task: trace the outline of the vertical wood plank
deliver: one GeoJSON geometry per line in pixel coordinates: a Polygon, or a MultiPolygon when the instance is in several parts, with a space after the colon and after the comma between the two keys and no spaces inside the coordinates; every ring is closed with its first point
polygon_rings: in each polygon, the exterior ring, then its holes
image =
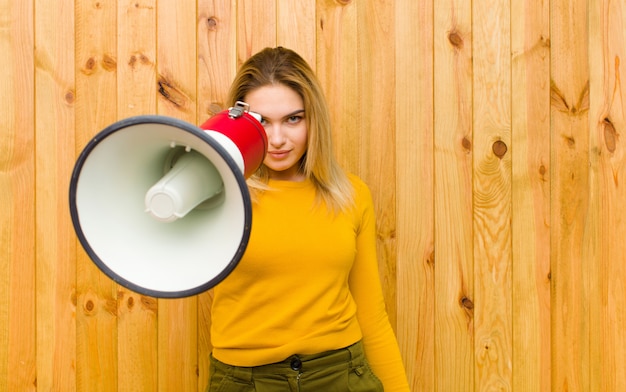
{"type": "Polygon", "coordinates": [[[397,231],[397,336],[403,356],[411,391],[435,391],[435,354],[433,337],[435,333],[434,322],[435,316],[434,261],[434,193],[433,76],[433,2],[396,2],[396,29],[396,157],[397,231]]]}
{"type": "Polygon", "coordinates": [[[279,0],[277,3],[276,44],[294,50],[305,59],[314,70],[316,69],[316,1],[284,0],[279,0]]]}
{"type": "MultiPolygon", "coordinates": [[[[75,157],[77,157],[92,137],[117,119],[117,102],[116,98],[117,86],[117,0],[101,0],[96,3],[78,0],[75,11],[76,19],[76,102],[75,157]]],[[[75,239],[77,258],[77,361],[76,365],[77,379],[77,391],[88,392],[117,391],[117,285],[97,268],[75,239]]]]}
{"type": "MultiPolygon", "coordinates": [[[[197,118],[196,81],[197,72],[196,57],[196,0],[188,0],[180,2],[160,1],[158,7],[158,81],[159,91],[158,110],[159,114],[178,118],[194,124],[197,118]]],[[[159,376],[159,389],[165,391],[177,389],[192,390],[197,389],[197,297],[192,297],[178,300],[161,300],[159,304],[159,376]]]]}
{"type": "Polygon", "coordinates": [[[437,391],[474,391],[474,351],[472,346],[474,331],[474,308],[472,202],[472,47],[471,3],[461,0],[447,3],[434,2],[434,71],[434,118],[434,193],[435,253],[435,333],[434,337],[435,355],[435,383],[437,391]]]}
{"type": "Polygon", "coordinates": [[[37,237],[36,242],[37,264],[37,389],[74,391],[76,387],[75,365],[76,361],[76,267],[75,250],[69,214],[67,192],[73,166],[75,113],[74,57],[74,0],[63,0],[55,3],[35,0],[35,31],[36,125],[35,129],[37,158],[36,165],[36,215],[37,237]]]}
{"type": "Polygon", "coordinates": [[[325,92],[330,113],[333,132],[334,152],[341,166],[349,172],[357,173],[360,147],[359,136],[360,132],[357,126],[357,121],[359,110],[360,86],[358,82],[357,65],[357,7],[355,2],[346,2],[342,3],[331,0],[317,0],[316,5],[317,20],[316,57],[316,72],[325,92]]]}
{"type": "Polygon", "coordinates": [[[624,203],[626,192],[622,184],[626,176],[626,157],[622,138],[626,127],[626,113],[625,88],[620,76],[626,72],[623,61],[626,57],[626,6],[621,2],[600,1],[589,3],[590,117],[590,204],[594,208],[590,211],[597,214],[597,245],[598,257],[591,269],[590,284],[590,386],[591,390],[615,391],[626,390],[626,371],[623,365],[626,359],[626,269],[624,265],[626,226],[626,209],[624,203]]]}
{"type": "Polygon", "coordinates": [[[513,275],[512,299],[513,323],[513,391],[550,391],[550,227],[550,145],[548,136],[550,124],[549,101],[550,69],[549,58],[549,3],[542,1],[512,1],[511,12],[512,74],[511,90],[513,178],[512,189],[513,275]]]}
{"type": "Polygon", "coordinates": [[[259,0],[253,1],[237,0],[237,44],[238,66],[252,55],[266,47],[272,47],[276,46],[276,42],[277,0],[259,0]]]}
{"type": "MultiPolygon", "coordinates": [[[[197,29],[197,67],[198,71],[197,88],[197,123],[201,124],[209,117],[227,108],[226,100],[229,87],[236,71],[237,63],[236,40],[237,16],[236,2],[229,0],[198,0],[197,29]]],[[[198,295],[198,380],[198,391],[204,391],[208,382],[209,372],[209,359],[212,348],[210,335],[211,317],[212,291],[198,295]]]]}
{"type": "Polygon", "coordinates": [[[159,300],[158,335],[158,390],[164,392],[177,390],[182,391],[198,391],[197,336],[197,298],[193,296],[188,298],[172,300],[159,300]]]}
{"type": "MultiPolygon", "coordinates": [[[[118,106],[117,110],[119,119],[142,114],[156,114],[156,0],[118,0],[118,36],[124,38],[118,41],[118,106]]],[[[118,387],[120,391],[158,391],[157,316],[158,304],[156,299],[136,293],[119,286],[118,293],[119,320],[118,325],[118,387]]]]}
{"type": "Polygon", "coordinates": [[[159,114],[178,118],[191,123],[195,123],[197,118],[196,87],[197,50],[196,37],[196,0],[180,0],[176,2],[172,2],[165,0],[158,0],[157,29],[157,66],[158,103],[157,108],[159,114]]]}
{"type": "Polygon", "coordinates": [[[156,113],[156,96],[157,92],[156,69],[156,0],[118,0],[118,36],[123,38],[118,41],[118,120],[131,116],[156,113]]]}
{"type": "Polygon", "coordinates": [[[396,291],[396,201],[395,188],[388,185],[396,183],[395,136],[395,62],[395,4],[385,1],[357,2],[357,27],[359,31],[357,46],[357,70],[358,82],[362,89],[358,107],[359,115],[357,123],[360,134],[360,151],[359,174],[371,189],[376,217],[378,244],[378,260],[385,301],[392,327],[396,329],[397,300],[396,291]]]}
{"type": "Polygon", "coordinates": [[[198,68],[198,93],[197,124],[202,123],[211,116],[227,108],[226,99],[229,88],[237,68],[237,12],[236,3],[230,0],[211,1],[207,0],[198,0],[197,38],[198,68]]]}
{"type": "Polygon", "coordinates": [[[35,165],[34,60],[33,55],[34,47],[33,2],[19,2],[4,0],[0,2],[0,76],[4,84],[0,99],[0,201],[0,390],[13,391],[36,391],[36,366],[35,227],[35,165]]]}
{"type": "Polygon", "coordinates": [[[585,290],[585,271],[593,265],[587,254],[590,244],[585,236],[589,205],[589,135],[588,131],[589,83],[587,27],[587,2],[583,0],[551,0],[551,156],[551,255],[552,299],[551,307],[552,345],[552,387],[562,390],[575,391],[589,391],[589,320],[586,313],[589,303],[585,290]]]}
{"type": "MultiPolygon", "coordinates": [[[[192,124],[196,123],[196,57],[196,0],[173,1],[161,0],[157,4],[157,55],[158,113],[166,116],[178,118],[192,124]]],[[[193,296],[188,298],[169,300],[162,299],[158,301],[158,389],[164,392],[177,390],[186,391],[194,391],[198,389],[197,360],[197,298],[193,296]]]]}
{"type": "Polygon", "coordinates": [[[474,92],[473,97],[474,135],[473,140],[474,152],[473,201],[474,211],[474,271],[475,359],[476,389],[481,390],[512,390],[512,344],[511,269],[512,265],[511,228],[511,133],[510,27],[510,10],[508,1],[491,0],[473,3],[473,20],[474,92]]]}

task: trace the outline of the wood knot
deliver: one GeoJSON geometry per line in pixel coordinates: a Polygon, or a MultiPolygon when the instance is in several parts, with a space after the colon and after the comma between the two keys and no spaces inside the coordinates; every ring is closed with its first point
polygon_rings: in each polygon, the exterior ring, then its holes
{"type": "Polygon", "coordinates": [[[83,71],[83,73],[88,74],[92,74],[97,64],[96,59],[92,57],[90,57],[86,62],[83,71]]]}
{"type": "Polygon", "coordinates": [[[544,164],[540,165],[538,172],[539,172],[540,179],[542,182],[546,182],[547,181],[546,177],[547,173],[547,169],[544,164]]]}
{"type": "Polygon", "coordinates": [[[116,59],[108,54],[104,54],[102,58],[101,63],[104,70],[109,71],[113,71],[116,69],[117,63],[116,59]]]}
{"type": "Polygon", "coordinates": [[[140,62],[145,65],[150,65],[151,63],[150,59],[145,54],[141,53],[139,55],[140,62]]]}
{"type": "Polygon", "coordinates": [[[65,95],[65,100],[67,104],[73,104],[75,100],[75,95],[74,91],[70,90],[71,91],[67,91],[65,95]]]}
{"type": "Polygon", "coordinates": [[[141,53],[135,53],[137,54],[132,54],[127,64],[133,68],[140,64],[146,65],[150,65],[151,64],[150,60],[145,54],[141,53]]]}
{"type": "Polygon", "coordinates": [[[90,314],[94,312],[95,306],[94,302],[90,300],[86,301],[84,306],[85,312],[85,313],[90,314]]]}
{"type": "Polygon", "coordinates": [[[216,31],[217,29],[218,22],[217,18],[213,17],[209,17],[207,20],[207,27],[209,31],[216,31]]]}
{"type": "Polygon", "coordinates": [[[577,102],[573,104],[566,99],[565,94],[561,91],[553,80],[551,80],[550,94],[551,100],[551,105],[554,109],[571,116],[576,116],[585,113],[589,110],[589,82],[587,82],[580,94],[577,102]]]}
{"type": "Polygon", "coordinates": [[[82,307],[83,305],[83,311],[86,315],[90,316],[96,313],[96,304],[93,293],[86,293],[84,301],[82,307]]]}
{"type": "Polygon", "coordinates": [[[459,303],[461,307],[465,313],[468,319],[469,320],[473,319],[474,315],[474,306],[473,301],[466,297],[467,296],[463,296],[459,299],[459,303]]]}
{"type": "Polygon", "coordinates": [[[141,296],[140,300],[143,307],[143,308],[156,314],[158,309],[158,303],[156,299],[156,298],[145,296],[141,296]]]}
{"type": "Polygon", "coordinates": [[[500,140],[497,141],[492,144],[492,150],[495,155],[500,159],[502,159],[507,152],[508,150],[507,144],[500,140]]]}
{"type": "Polygon", "coordinates": [[[448,34],[448,39],[452,46],[458,49],[462,49],[464,45],[464,42],[462,37],[459,32],[455,31],[453,31],[448,34]]]}
{"type": "Polygon", "coordinates": [[[185,93],[172,82],[168,80],[165,76],[160,75],[158,82],[158,90],[161,95],[166,99],[177,107],[184,107],[187,100],[185,93]]]}
{"type": "Polygon", "coordinates": [[[471,152],[472,148],[472,144],[470,140],[466,137],[463,137],[463,138],[461,142],[463,149],[467,152],[471,152]]]}
{"type": "Polygon", "coordinates": [[[460,303],[462,307],[468,310],[473,310],[474,306],[473,302],[468,298],[464,296],[460,299],[460,303]]]}
{"type": "Polygon", "coordinates": [[[435,263],[435,252],[433,249],[433,252],[432,250],[426,259],[426,262],[428,266],[433,267],[435,263]]]}
{"type": "Polygon", "coordinates": [[[214,102],[209,104],[209,108],[208,109],[211,116],[216,114],[219,113],[224,110],[222,105],[219,103],[214,102]]]}
{"type": "Polygon", "coordinates": [[[612,153],[615,152],[617,143],[618,135],[614,126],[609,118],[605,118],[602,123],[605,144],[608,151],[612,153]]]}

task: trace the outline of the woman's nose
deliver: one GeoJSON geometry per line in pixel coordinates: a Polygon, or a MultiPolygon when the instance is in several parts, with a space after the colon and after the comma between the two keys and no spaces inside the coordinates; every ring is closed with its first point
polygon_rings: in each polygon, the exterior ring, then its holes
{"type": "Polygon", "coordinates": [[[268,138],[268,142],[272,145],[277,146],[284,144],[285,140],[284,134],[282,131],[280,124],[273,124],[266,126],[266,133],[268,138]]]}

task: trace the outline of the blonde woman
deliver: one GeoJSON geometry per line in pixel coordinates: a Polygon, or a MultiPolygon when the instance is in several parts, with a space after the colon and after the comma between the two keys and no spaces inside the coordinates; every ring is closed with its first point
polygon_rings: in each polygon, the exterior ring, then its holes
{"type": "Polygon", "coordinates": [[[248,59],[239,70],[232,85],[229,100],[233,106],[237,100],[246,102],[252,112],[260,113],[268,138],[268,152],[261,167],[249,180],[253,202],[252,229],[246,252],[233,272],[215,288],[211,312],[213,353],[208,391],[409,391],[397,343],[386,313],[377,267],[374,210],[369,188],[355,176],[346,174],[333,159],[329,113],[319,82],[309,65],[294,51],[279,47],[265,49],[248,59]]]}

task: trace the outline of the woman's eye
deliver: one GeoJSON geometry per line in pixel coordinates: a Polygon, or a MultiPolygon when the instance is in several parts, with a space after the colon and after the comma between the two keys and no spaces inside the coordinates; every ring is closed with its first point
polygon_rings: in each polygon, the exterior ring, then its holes
{"type": "Polygon", "coordinates": [[[287,120],[287,122],[291,124],[295,124],[299,123],[302,119],[302,116],[290,116],[287,120]]]}

